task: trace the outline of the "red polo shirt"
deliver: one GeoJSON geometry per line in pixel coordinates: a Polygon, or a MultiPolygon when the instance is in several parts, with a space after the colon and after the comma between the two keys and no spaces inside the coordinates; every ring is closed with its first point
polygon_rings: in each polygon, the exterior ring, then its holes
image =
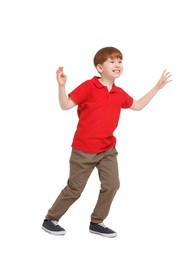
{"type": "Polygon", "coordinates": [[[97,76],[94,76],[93,78],[84,82],[72,91],[69,95],[72,99],[78,106],[77,112],[79,120],[76,131],[73,138],[72,147],[79,150],[86,152],[96,153],[104,151],[116,145],[116,138],[112,135],[117,126],[120,116],[121,108],[129,108],[133,102],[133,98],[127,94],[124,90],[114,85],[109,93],[108,90],[105,86],[102,85],[97,76]]]}

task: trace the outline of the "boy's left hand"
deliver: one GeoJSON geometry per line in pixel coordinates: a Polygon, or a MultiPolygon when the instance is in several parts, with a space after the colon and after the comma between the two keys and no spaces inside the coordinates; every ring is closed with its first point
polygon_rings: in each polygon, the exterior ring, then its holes
{"type": "Polygon", "coordinates": [[[169,71],[168,73],[166,70],[167,69],[165,69],[162,74],[157,84],[158,89],[162,89],[166,84],[172,81],[170,78],[172,76],[169,71]]]}

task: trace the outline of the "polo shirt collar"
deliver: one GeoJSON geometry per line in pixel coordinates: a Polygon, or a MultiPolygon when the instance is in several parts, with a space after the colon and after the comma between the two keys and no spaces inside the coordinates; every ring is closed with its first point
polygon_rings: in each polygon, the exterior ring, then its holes
{"type": "MultiPolygon", "coordinates": [[[[103,85],[99,80],[100,77],[94,76],[92,79],[92,81],[96,87],[100,89],[105,87],[107,87],[103,85]]],[[[113,84],[113,87],[111,91],[116,92],[117,92],[117,86],[116,88],[115,84],[113,84]]]]}

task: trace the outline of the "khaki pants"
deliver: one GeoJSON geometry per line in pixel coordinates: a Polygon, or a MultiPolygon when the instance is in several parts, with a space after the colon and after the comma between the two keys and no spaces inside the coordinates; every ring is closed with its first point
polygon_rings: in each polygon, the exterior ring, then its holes
{"type": "Polygon", "coordinates": [[[60,193],[52,206],[47,213],[46,218],[52,220],[50,219],[58,220],[64,215],[69,208],[80,196],[87,182],[87,181],[95,167],[97,168],[101,185],[97,202],[92,214],[91,215],[91,221],[95,223],[99,223],[103,221],[107,216],[109,212],[111,204],[116,193],[120,185],[119,178],[117,159],[117,151],[114,147],[108,150],[100,153],[88,153],[73,149],[70,158],[70,173],[67,185],[60,193]]]}

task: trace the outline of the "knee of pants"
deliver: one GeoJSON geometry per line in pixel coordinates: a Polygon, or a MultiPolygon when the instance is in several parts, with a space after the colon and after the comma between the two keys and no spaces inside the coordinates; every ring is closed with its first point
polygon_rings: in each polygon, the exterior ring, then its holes
{"type": "Polygon", "coordinates": [[[118,190],[120,187],[120,182],[118,181],[115,185],[115,189],[118,190]]]}
{"type": "Polygon", "coordinates": [[[102,189],[104,190],[111,191],[115,191],[116,192],[120,187],[120,183],[118,180],[117,182],[111,183],[110,183],[105,186],[102,185],[102,189]]]}
{"type": "Polygon", "coordinates": [[[74,185],[70,182],[68,182],[68,184],[67,189],[69,194],[72,194],[70,195],[77,199],[81,196],[81,194],[83,191],[84,187],[80,187],[79,185],[74,185]]]}

